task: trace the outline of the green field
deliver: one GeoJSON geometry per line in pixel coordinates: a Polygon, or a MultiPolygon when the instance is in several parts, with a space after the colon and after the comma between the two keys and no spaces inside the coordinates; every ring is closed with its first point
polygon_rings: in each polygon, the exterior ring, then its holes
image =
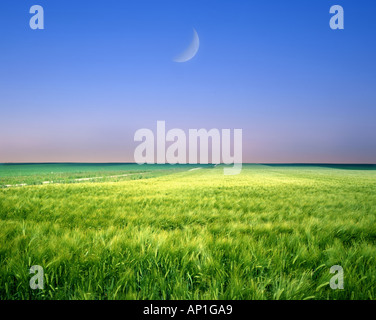
{"type": "MultiPolygon", "coordinates": [[[[84,179],[88,182],[116,181],[141,179],[160,176],[186,170],[196,166],[190,165],[183,166],[175,165],[151,165],[143,166],[135,164],[107,163],[108,164],[84,163],[55,163],[53,164],[0,164],[0,188],[18,185],[39,185],[47,182],[58,183],[80,183],[80,179],[84,179]]],[[[212,167],[210,164],[205,166],[212,167]]]]}
{"type": "Polygon", "coordinates": [[[206,166],[193,171],[194,166],[97,165],[93,168],[88,165],[51,165],[0,165],[0,256],[0,299],[376,299],[376,171],[373,166],[301,166],[245,165],[240,175],[223,176],[223,167],[206,166]],[[29,285],[31,275],[28,270],[33,264],[44,267],[44,290],[32,290],[29,285]],[[341,265],[344,271],[344,290],[332,290],[328,282],[333,275],[329,272],[332,265],[341,265]],[[111,175],[137,173],[132,179],[111,177],[111,175]],[[104,178],[80,182],[73,179],[100,176],[104,178]],[[38,185],[47,180],[59,182],[45,185],[38,185]],[[4,187],[22,183],[29,185],[18,187],[4,187]]]}

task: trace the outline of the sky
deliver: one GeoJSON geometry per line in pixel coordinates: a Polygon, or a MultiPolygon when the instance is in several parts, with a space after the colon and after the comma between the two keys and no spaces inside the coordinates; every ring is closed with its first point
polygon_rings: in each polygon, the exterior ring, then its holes
{"type": "Polygon", "coordinates": [[[376,163],[376,2],[372,0],[291,0],[287,1],[273,0],[179,0],[170,1],[140,0],[134,1],[2,0],[0,24],[0,162],[132,162],[135,148],[134,135],[138,129],[147,128],[156,132],[157,120],[165,120],[167,129],[239,129],[243,129],[243,162],[256,163],[376,163]],[[201,46],[193,59],[183,63],[176,63],[173,59],[187,48],[192,40],[194,28],[197,32],[201,46]],[[344,8],[344,30],[333,30],[329,27],[330,7],[337,4],[344,8]],[[29,25],[31,5],[41,5],[44,9],[44,30],[32,30],[29,25]]]}

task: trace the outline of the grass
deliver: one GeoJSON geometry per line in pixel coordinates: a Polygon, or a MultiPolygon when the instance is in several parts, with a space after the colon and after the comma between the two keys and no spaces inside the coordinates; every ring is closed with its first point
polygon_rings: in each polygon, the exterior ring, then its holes
{"type": "Polygon", "coordinates": [[[376,299],[376,170],[341,169],[322,166],[281,166],[245,165],[240,175],[224,176],[221,166],[191,171],[183,169],[147,179],[33,186],[0,189],[0,299],[376,299]],[[33,265],[41,265],[44,269],[44,290],[31,290],[29,268],[33,265]],[[328,284],[332,275],[329,271],[332,265],[341,265],[344,270],[344,290],[332,290],[328,284]]]}
{"type": "Polygon", "coordinates": [[[49,164],[0,164],[0,188],[18,185],[39,185],[47,182],[60,183],[81,183],[80,179],[87,179],[88,182],[95,182],[128,180],[141,179],[160,176],[185,170],[195,166],[161,165],[147,165],[141,166],[136,164],[108,163],[53,163],[49,164]]]}

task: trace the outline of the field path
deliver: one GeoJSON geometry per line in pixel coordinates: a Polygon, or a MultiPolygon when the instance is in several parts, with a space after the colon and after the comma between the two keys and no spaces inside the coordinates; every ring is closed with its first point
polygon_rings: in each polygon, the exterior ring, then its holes
{"type": "Polygon", "coordinates": [[[187,171],[192,171],[202,169],[202,167],[197,167],[199,168],[194,168],[187,171]]]}
{"type": "MultiPolygon", "coordinates": [[[[143,174],[148,173],[150,172],[144,172],[140,173],[124,174],[120,175],[106,176],[95,177],[83,178],[71,179],[71,181],[89,181],[94,179],[113,178],[129,176],[139,174],[143,174]]],[[[29,184],[17,184],[13,185],[5,185],[5,187],[17,187],[26,186],[29,184]]],[[[62,183],[61,181],[43,181],[42,184],[47,184],[62,183]]]]}

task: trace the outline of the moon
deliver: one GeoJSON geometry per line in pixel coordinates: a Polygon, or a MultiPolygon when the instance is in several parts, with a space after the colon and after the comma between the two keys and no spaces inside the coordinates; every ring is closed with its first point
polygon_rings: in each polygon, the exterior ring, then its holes
{"type": "Polygon", "coordinates": [[[190,60],[197,54],[199,47],[199,38],[197,33],[195,29],[193,27],[193,38],[188,48],[173,60],[173,61],[181,63],[182,62],[186,62],[190,60]]]}

